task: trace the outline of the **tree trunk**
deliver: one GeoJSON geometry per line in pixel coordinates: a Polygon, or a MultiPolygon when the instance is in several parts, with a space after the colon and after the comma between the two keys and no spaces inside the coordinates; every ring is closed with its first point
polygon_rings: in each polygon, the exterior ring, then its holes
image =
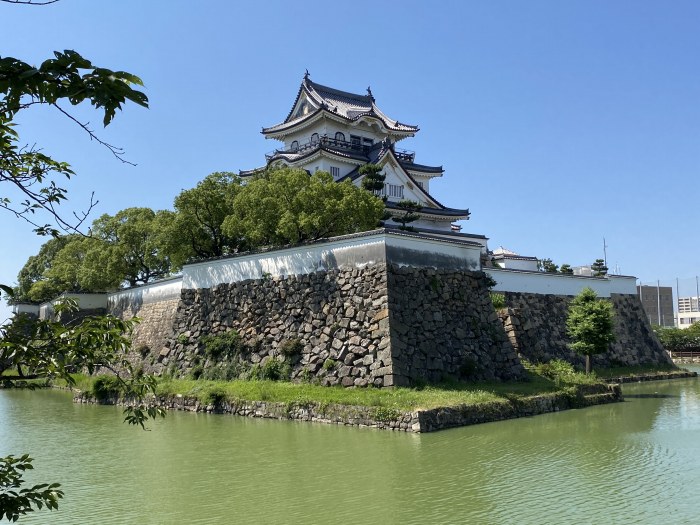
{"type": "Polygon", "coordinates": [[[586,375],[590,374],[590,355],[587,354],[585,357],[585,371],[586,375]]]}

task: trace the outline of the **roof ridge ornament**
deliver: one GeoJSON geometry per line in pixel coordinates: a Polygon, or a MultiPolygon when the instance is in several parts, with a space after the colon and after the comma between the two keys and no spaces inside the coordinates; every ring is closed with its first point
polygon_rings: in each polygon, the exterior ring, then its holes
{"type": "Polygon", "coordinates": [[[372,93],[371,88],[369,85],[367,88],[367,94],[372,101],[373,102],[375,102],[375,100],[372,93]]]}
{"type": "Polygon", "coordinates": [[[309,80],[310,76],[308,69],[305,69],[305,73],[303,79],[305,80],[309,80]]]}

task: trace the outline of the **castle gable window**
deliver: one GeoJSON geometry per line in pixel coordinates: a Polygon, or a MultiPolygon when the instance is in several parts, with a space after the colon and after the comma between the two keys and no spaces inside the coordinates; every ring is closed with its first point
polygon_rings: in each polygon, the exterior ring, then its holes
{"type": "Polygon", "coordinates": [[[294,152],[298,151],[299,147],[299,143],[296,140],[292,142],[290,146],[290,150],[294,152]]]}
{"type": "Polygon", "coordinates": [[[318,145],[320,141],[318,133],[313,133],[311,136],[311,144],[314,145],[318,145]]]}

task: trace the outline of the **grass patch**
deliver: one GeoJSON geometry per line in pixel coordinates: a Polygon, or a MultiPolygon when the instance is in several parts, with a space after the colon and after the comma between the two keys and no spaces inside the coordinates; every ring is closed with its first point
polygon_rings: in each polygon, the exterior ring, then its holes
{"type": "MultiPolygon", "coordinates": [[[[158,380],[157,396],[171,396],[178,395],[195,398],[206,405],[228,401],[266,401],[288,404],[314,404],[320,407],[326,407],[333,404],[370,407],[379,419],[394,419],[398,413],[462,405],[474,406],[500,402],[510,403],[533,396],[552,393],[574,393],[577,386],[601,383],[600,376],[583,374],[558,363],[550,363],[548,367],[526,363],[526,380],[517,382],[451,382],[414,388],[397,387],[392,389],[327,387],[306,382],[296,383],[266,379],[230,381],[186,378],[178,379],[166,376],[158,380]]],[[[92,392],[96,377],[76,375],[76,388],[92,392]]],[[[607,369],[619,373],[621,368],[607,369]]],[[[639,372],[642,368],[636,367],[634,371],[639,372]]],[[[653,367],[654,372],[661,367],[653,367]]],[[[648,373],[652,369],[644,368],[648,373]]]]}
{"type": "Polygon", "coordinates": [[[650,365],[628,366],[619,366],[607,368],[600,368],[594,369],[594,372],[598,378],[606,378],[630,376],[653,374],[661,372],[686,371],[686,370],[675,365],[670,364],[666,365],[650,365]]]}

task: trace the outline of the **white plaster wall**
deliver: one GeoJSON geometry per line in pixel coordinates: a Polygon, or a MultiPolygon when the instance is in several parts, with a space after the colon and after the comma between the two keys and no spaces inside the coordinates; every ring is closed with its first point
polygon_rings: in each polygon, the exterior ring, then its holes
{"type": "Polygon", "coordinates": [[[542,272],[529,272],[488,268],[483,270],[490,275],[497,283],[492,290],[502,292],[516,292],[576,296],[584,287],[590,287],[601,297],[610,297],[611,293],[624,294],[636,294],[636,278],[627,276],[610,276],[606,278],[597,278],[581,276],[554,274],[542,272]]]}
{"type": "Polygon", "coordinates": [[[12,312],[15,314],[23,314],[38,315],[40,310],[40,306],[36,304],[22,303],[12,305],[12,312]]]}
{"type": "MultiPolygon", "coordinates": [[[[387,246],[404,249],[416,252],[420,252],[439,255],[452,258],[456,260],[465,262],[463,267],[475,270],[480,269],[480,259],[481,247],[472,245],[451,242],[447,242],[435,239],[419,238],[397,235],[387,234],[386,241],[387,246]]],[[[412,259],[411,266],[417,265],[412,259]]],[[[399,266],[405,265],[398,261],[399,266]]]]}
{"type": "Polygon", "coordinates": [[[209,288],[218,284],[236,282],[251,279],[260,279],[265,276],[276,277],[307,274],[332,269],[337,265],[344,266],[352,265],[359,267],[385,261],[384,241],[381,235],[337,240],[305,246],[239,256],[215,261],[208,261],[184,266],[182,286],[186,289],[209,288]]]}
{"type": "Polygon", "coordinates": [[[507,259],[504,259],[497,261],[498,265],[506,269],[528,271],[538,272],[537,261],[535,260],[507,259]]]}
{"type": "Polygon", "coordinates": [[[239,256],[187,265],[183,269],[182,287],[186,289],[210,288],[218,284],[237,282],[252,279],[283,277],[291,275],[302,275],[339,268],[354,267],[358,268],[387,261],[387,249],[392,248],[396,258],[390,261],[400,265],[407,264],[418,266],[453,266],[457,268],[478,270],[481,247],[438,240],[419,238],[388,232],[378,231],[374,234],[359,237],[349,236],[336,238],[329,241],[310,245],[239,256]]]}
{"type": "Polygon", "coordinates": [[[108,307],[111,311],[117,304],[124,304],[125,300],[129,304],[148,304],[175,298],[179,298],[182,287],[182,276],[179,277],[128,289],[108,294],[107,301],[108,307]]]}

